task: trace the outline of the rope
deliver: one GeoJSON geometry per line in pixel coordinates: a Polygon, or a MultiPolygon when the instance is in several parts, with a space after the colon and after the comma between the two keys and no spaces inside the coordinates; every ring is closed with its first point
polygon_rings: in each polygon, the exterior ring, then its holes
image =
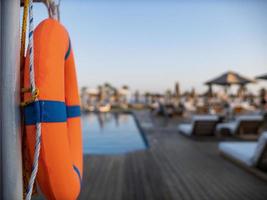
{"type": "MultiPolygon", "coordinates": [[[[34,28],[33,21],[33,0],[29,0],[29,51],[30,63],[29,67],[30,73],[30,79],[31,91],[33,98],[35,95],[34,101],[38,101],[37,95],[38,89],[37,89],[35,84],[34,69],[34,57],[33,38],[33,32],[34,28]]],[[[37,173],[38,169],[38,164],[40,152],[41,144],[41,123],[37,122],[36,125],[36,139],[34,157],[32,171],[30,179],[27,190],[26,199],[26,200],[30,200],[32,195],[33,187],[37,173]]]]}
{"type": "MultiPolygon", "coordinates": [[[[24,0],[24,3],[23,8],[24,6],[23,13],[23,17],[21,30],[21,40],[20,59],[20,84],[23,85],[24,83],[24,75],[25,56],[26,40],[26,36],[27,24],[28,14],[29,0],[24,0]]],[[[21,110],[21,128],[22,145],[23,165],[23,187],[24,185],[23,192],[23,199],[25,199],[26,195],[26,187],[25,187],[28,182],[28,181],[30,174],[30,168],[27,172],[27,164],[26,160],[27,156],[26,145],[25,139],[26,141],[25,134],[24,117],[21,110]]],[[[23,101],[23,95],[21,95],[21,101],[23,101]]]]}
{"type": "Polygon", "coordinates": [[[26,36],[27,22],[28,12],[29,0],[24,0],[24,4],[23,19],[22,25],[21,40],[21,47],[20,56],[21,66],[24,66],[24,58],[25,50],[26,36]]]}

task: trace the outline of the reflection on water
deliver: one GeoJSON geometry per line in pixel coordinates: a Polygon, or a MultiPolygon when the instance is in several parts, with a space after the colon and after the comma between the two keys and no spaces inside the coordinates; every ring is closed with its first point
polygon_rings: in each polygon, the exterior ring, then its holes
{"type": "Polygon", "coordinates": [[[97,114],[91,113],[82,115],[83,129],[83,150],[85,154],[120,154],[138,150],[146,149],[146,145],[133,117],[131,114],[123,114],[101,113],[97,114]]]}

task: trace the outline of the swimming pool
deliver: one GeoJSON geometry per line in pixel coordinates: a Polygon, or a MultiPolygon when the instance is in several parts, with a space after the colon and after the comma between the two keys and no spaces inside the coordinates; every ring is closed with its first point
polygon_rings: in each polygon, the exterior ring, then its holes
{"type": "Polygon", "coordinates": [[[140,131],[134,118],[131,114],[105,113],[101,113],[97,114],[92,113],[82,115],[83,131],[83,150],[84,154],[123,154],[129,152],[140,150],[144,150],[147,148],[147,144],[143,134],[140,131]]]}

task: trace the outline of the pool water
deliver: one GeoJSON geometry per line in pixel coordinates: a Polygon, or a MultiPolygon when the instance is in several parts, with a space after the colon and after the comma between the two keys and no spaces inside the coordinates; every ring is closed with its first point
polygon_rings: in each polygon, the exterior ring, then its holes
{"type": "Polygon", "coordinates": [[[141,133],[132,114],[102,113],[97,114],[93,113],[88,114],[82,114],[83,132],[83,148],[84,154],[122,154],[139,150],[145,150],[147,147],[144,137],[141,133]]]}

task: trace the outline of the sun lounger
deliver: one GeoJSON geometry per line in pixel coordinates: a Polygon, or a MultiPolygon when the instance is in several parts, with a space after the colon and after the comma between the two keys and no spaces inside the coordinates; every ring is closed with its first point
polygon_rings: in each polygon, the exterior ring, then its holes
{"type": "Polygon", "coordinates": [[[216,130],[217,133],[225,133],[225,132],[229,133],[233,135],[257,135],[259,134],[259,130],[263,122],[263,116],[259,115],[244,115],[236,118],[234,121],[226,123],[221,123],[217,125],[216,130]]]}
{"type": "MultiPolygon", "coordinates": [[[[267,170],[267,132],[264,132],[260,137],[257,142],[223,142],[219,143],[219,150],[222,155],[239,164],[246,167],[251,168],[250,170],[254,168],[258,168],[266,172],[267,170]]],[[[267,176],[266,174],[264,178],[266,178],[267,176]]]]}
{"type": "Polygon", "coordinates": [[[178,127],[178,132],[188,136],[210,136],[214,135],[215,131],[216,124],[218,123],[219,119],[219,117],[215,115],[195,115],[197,116],[193,116],[191,124],[180,124],[178,127]]]}

